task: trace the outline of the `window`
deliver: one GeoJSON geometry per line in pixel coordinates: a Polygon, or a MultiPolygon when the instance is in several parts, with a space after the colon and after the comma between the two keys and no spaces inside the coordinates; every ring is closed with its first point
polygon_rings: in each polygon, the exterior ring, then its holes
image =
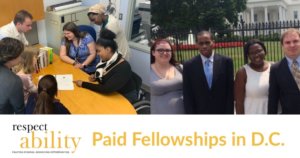
{"type": "Polygon", "coordinates": [[[293,14],[294,12],[294,19],[297,20],[298,18],[298,11],[294,11],[293,14]]]}
{"type": "Polygon", "coordinates": [[[150,7],[151,5],[151,1],[149,0],[136,0],[135,3],[135,7],[132,20],[132,28],[130,36],[131,41],[137,43],[144,45],[148,45],[151,37],[151,32],[150,34],[151,26],[151,11],[150,7]]]}

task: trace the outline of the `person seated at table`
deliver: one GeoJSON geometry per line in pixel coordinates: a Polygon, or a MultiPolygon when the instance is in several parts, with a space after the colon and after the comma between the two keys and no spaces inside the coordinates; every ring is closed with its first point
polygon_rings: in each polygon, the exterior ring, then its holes
{"type": "Polygon", "coordinates": [[[75,68],[79,68],[86,72],[86,73],[90,74],[94,73],[96,69],[96,65],[99,61],[99,57],[96,55],[95,48],[95,44],[94,40],[91,35],[85,32],[80,32],[78,28],[75,23],[71,22],[67,22],[63,27],[64,38],[62,40],[60,50],[60,56],[61,60],[67,63],[72,64],[75,68]]]}
{"type": "Polygon", "coordinates": [[[21,59],[20,63],[16,66],[15,65],[15,69],[14,69],[17,74],[21,79],[23,83],[24,99],[25,105],[27,102],[28,98],[31,93],[36,93],[37,91],[37,86],[33,83],[32,79],[32,75],[35,71],[36,70],[35,68],[37,61],[37,56],[39,52],[39,49],[34,47],[25,47],[25,49],[21,55],[21,59]]]}
{"type": "Polygon", "coordinates": [[[24,114],[24,97],[23,90],[22,86],[23,86],[21,79],[13,72],[12,73],[11,68],[18,64],[20,61],[20,56],[24,49],[24,45],[21,41],[8,37],[6,37],[1,40],[0,41],[0,84],[0,114],[24,114]]]}
{"type": "Polygon", "coordinates": [[[135,82],[138,77],[131,69],[130,64],[123,58],[121,54],[119,54],[117,50],[118,48],[117,43],[113,40],[117,37],[113,32],[107,29],[105,29],[100,32],[100,37],[96,43],[96,52],[100,57],[100,61],[97,65],[96,73],[90,76],[88,80],[92,82],[97,81],[99,82],[97,83],[84,82],[80,80],[74,81],[77,86],[92,90],[93,91],[108,94],[106,93],[118,92],[126,98],[132,103],[136,102],[138,97],[137,95],[138,93],[137,91],[138,87],[137,82],[135,82]]]}
{"type": "Polygon", "coordinates": [[[38,84],[38,94],[34,93],[29,96],[26,107],[25,112],[27,114],[70,114],[69,110],[57,99],[55,97],[57,94],[58,89],[57,82],[54,76],[52,75],[44,75],[40,80],[38,84]]]}

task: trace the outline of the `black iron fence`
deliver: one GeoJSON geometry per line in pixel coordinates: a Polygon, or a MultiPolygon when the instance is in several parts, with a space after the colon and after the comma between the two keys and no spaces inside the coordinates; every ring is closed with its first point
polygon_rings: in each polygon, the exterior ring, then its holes
{"type": "MultiPolygon", "coordinates": [[[[276,22],[262,23],[246,24],[242,21],[235,27],[231,27],[225,30],[210,30],[214,36],[215,40],[215,51],[221,54],[228,56],[232,58],[234,62],[234,68],[236,73],[238,68],[248,62],[248,57],[244,54],[243,47],[246,42],[251,39],[259,39],[264,42],[267,49],[267,53],[266,60],[275,62],[281,59],[283,56],[282,50],[280,42],[280,36],[286,29],[291,28],[300,28],[300,21],[292,21],[276,22]]],[[[152,39],[162,38],[166,38],[170,40],[173,44],[176,49],[176,59],[182,63],[198,55],[198,51],[195,39],[198,31],[192,29],[188,31],[176,30],[176,29],[167,31],[160,29],[156,31],[152,31],[152,39]]]]}

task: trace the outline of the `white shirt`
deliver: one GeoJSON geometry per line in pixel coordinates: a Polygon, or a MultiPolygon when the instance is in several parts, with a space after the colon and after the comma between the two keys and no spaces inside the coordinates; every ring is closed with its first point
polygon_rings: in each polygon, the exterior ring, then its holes
{"type": "Polygon", "coordinates": [[[14,23],[13,24],[13,20],[12,22],[8,24],[3,26],[0,28],[0,32],[3,37],[9,37],[17,39],[21,41],[24,45],[28,45],[29,44],[24,34],[25,33],[22,33],[18,32],[18,31],[14,23]]]}
{"type": "Polygon", "coordinates": [[[130,58],[129,51],[129,47],[127,39],[126,39],[124,31],[120,28],[119,22],[114,16],[110,15],[108,17],[108,21],[105,27],[105,28],[110,30],[111,31],[116,34],[116,38],[115,40],[118,46],[118,50],[121,55],[128,61],[129,61],[129,56],[130,58]]]}

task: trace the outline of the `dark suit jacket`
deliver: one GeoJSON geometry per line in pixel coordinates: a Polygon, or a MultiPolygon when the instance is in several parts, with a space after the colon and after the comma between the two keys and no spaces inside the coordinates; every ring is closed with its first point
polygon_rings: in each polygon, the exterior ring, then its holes
{"type": "Polygon", "coordinates": [[[191,114],[233,114],[234,110],[233,95],[233,64],[232,59],[224,56],[219,55],[215,53],[214,55],[213,70],[213,75],[212,86],[210,90],[206,79],[203,67],[201,56],[199,55],[188,61],[184,64],[183,71],[183,84],[184,104],[186,113],[191,114]]]}
{"type": "Polygon", "coordinates": [[[279,100],[281,105],[283,114],[300,114],[300,92],[291,72],[288,66],[288,62],[286,58],[284,58],[279,62],[271,66],[269,84],[270,82],[269,89],[268,110],[268,114],[277,114],[278,112],[278,106],[279,100]]]}

